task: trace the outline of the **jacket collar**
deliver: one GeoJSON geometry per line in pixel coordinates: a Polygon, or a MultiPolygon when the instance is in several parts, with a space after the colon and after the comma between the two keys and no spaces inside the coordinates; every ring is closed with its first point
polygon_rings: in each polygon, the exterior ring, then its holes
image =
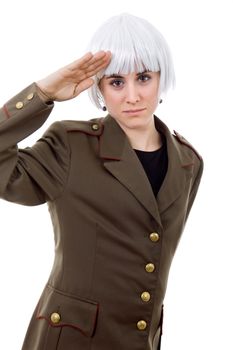
{"type": "Polygon", "coordinates": [[[154,121],[156,129],[165,136],[166,140],[168,157],[168,169],[164,180],[156,198],[155,197],[149,181],[142,165],[131,145],[126,134],[113,117],[109,115],[102,119],[103,127],[103,132],[100,137],[100,157],[104,159],[104,167],[117,178],[137,199],[148,211],[162,228],[161,214],[180,196],[186,184],[187,180],[191,177],[193,168],[193,161],[190,155],[185,148],[177,141],[175,136],[171,134],[168,128],[158,117],[154,115],[154,121]]]}

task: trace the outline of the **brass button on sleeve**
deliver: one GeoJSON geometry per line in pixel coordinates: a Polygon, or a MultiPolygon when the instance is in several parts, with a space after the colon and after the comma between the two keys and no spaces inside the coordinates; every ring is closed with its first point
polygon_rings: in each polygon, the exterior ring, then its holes
{"type": "Polygon", "coordinates": [[[145,267],[145,268],[147,272],[153,272],[155,268],[155,265],[152,263],[148,263],[145,267]]]}
{"type": "Polygon", "coordinates": [[[159,234],[155,232],[152,232],[150,235],[150,237],[151,241],[156,242],[159,240],[159,234]]]}
{"type": "Polygon", "coordinates": [[[24,105],[23,102],[20,101],[16,103],[16,108],[18,109],[22,109],[24,105]]]}
{"type": "Polygon", "coordinates": [[[28,93],[27,100],[32,100],[34,96],[34,93],[30,93],[29,95],[28,93]]]}
{"type": "Polygon", "coordinates": [[[59,313],[55,312],[53,313],[52,313],[50,317],[51,321],[55,324],[59,323],[61,319],[61,315],[60,317],[59,313]]]}
{"type": "Polygon", "coordinates": [[[145,291],[145,293],[144,291],[141,295],[141,299],[146,302],[148,302],[150,299],[150,293],[145,291]]]}
{"type": "Polygon", "coordinates": [[[99,125],[97,124],[92,124],[91,126],[92,130],[97,131],[99,129],[99,125]]]}
{"type": "Polygon", "coordinates": [[[143,330],[146,329],[147,325],[146,321],[145,320],[141,320],[137,322],[137,327],[139,330],[143,330]]]}

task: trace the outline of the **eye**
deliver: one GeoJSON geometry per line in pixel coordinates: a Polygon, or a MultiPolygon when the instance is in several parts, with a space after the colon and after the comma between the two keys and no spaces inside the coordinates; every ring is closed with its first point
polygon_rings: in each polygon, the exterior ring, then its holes
{"type": "Polygon", "coordinates": [[[142,74],[138,76],[138,79],[143,82],[145,82],[151,79],[151,76],[148,74],[142,74]]]}
{"type": "Polygon", "coordinates": [[[123,82],[123,81],[119,79],[115,79],[111,81],[110,84],[111,85],[115,87],[119,87],[122,86],[123,82]]]}

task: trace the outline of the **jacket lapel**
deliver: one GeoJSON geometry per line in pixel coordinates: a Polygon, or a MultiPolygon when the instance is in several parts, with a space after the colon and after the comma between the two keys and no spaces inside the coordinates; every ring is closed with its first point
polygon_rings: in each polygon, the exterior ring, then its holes
{"type": "MultiPolygon", "coordinates": [[[[176,142],[165,124],[160,121],[155,115],[154,118],[156,129],[163,133],[166,138],[168,154],[168,171],[159,192],[156,200],[149,181],[141,163],[131,145],[125,133],[112,116],[108,115],[102,119],[104,129],[100,139],[100,157],[104,159],[104,167],[125,186],[147,210],[162,228],[162,224],[160,214],[179,196],[185,184],[186,172],[186,168],[181,161],[181,156],[177,147],[176,142]]],[[[188,161],[190,165],[190,159],[188,161]]]]}
{"type": "Polygon", "coordinates": [[[157,130],[164,135],[166,139],[168,158],[168,169],[165,178],[159,191],[157,197],[157,201],[160,215],[180,196],[185,187],[187,183],[191,178],[193,174],[194,163],[190,153],[176,139],[176,137],[172,134],[168,128],[158,117],[154,116],[155,124],[157,130]]]}

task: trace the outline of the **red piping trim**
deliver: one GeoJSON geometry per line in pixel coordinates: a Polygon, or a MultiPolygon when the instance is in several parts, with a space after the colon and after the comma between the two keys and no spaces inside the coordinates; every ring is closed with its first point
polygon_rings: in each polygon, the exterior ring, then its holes
{"type": "Polygon", "coordinates": [[[6,104],[5,106],[4,104],[3,109],[7,117],[8,120],[10,117],[11,117],[7,109],[6,104]]]}
{"type": "Polygon", "coordinates": [[[189,167],[194,165],[194,163],[190,163],[182,165],[182,167],[189,167]]]}
{"type": "Polygon", "coordinates": [[[80,132],[84,133],[88,135],[94,136],[98,136],[101,135],[96,133],[92,132],[94,133],[84,131],[79,129],[67,129],[67,132],[80,132]]]}
{"type": "Polygon", "coordinates": [[[77,329],[83,333],[85,335],[89,336],[90,334],[85,333],[82,329],[77,326],[76,326],[72,324],[64,323],[60,322],[57,324],[52,323],[50,320],[51,319],[49,319],[44,316],[36,316],[37,319],[44,319],[53,327],[60,327],[67,326],[77,329]]]}
{"type": "Polygon", "coordinates": [[[59,322],[59,324],[55,324],[51,322],[51,320],[44,316],[39,315],[39,311],[41,303],[42,303],[42,298],[39,303],[38,303],[36,315],[36,319],[44,319],[53,327],[60,327],[67,326],[71,327],[80,331],[85,335],[88,336],[92,336],[95,330],[97,319],[99,308],[99,304],[95,305],[97,306],[96,313],[94,319],[94,325],[92,327],[92,332],[90,332],[90,334],[85,333],[82,329],[77,326],[76,326],[72,324],[65,323],[59,322]]]}

